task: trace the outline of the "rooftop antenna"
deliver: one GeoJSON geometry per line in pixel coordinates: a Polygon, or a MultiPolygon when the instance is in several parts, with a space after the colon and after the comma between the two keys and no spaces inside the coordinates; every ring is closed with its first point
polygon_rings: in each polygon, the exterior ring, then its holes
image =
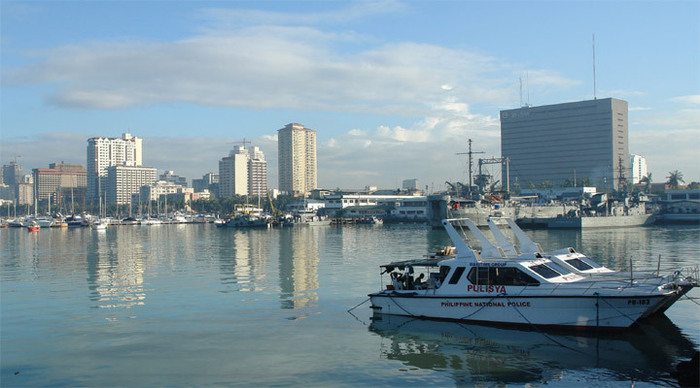
{"type": "Polygon", "coordinates": [[[597,98],[596,91],[596,66],[595,45],[595,34],[593,34],[592,37],[592,46],[593,66],[593,88],[594,100],[598,99],[597,98]]]}
{"type": "Polygon", "coordinates": [[[519,77],[519,83],[520,89],[519,87],[520,95],[520,107],[524,107],[523,98],[523,86],[522,77],[523,76],[519,77]]]}

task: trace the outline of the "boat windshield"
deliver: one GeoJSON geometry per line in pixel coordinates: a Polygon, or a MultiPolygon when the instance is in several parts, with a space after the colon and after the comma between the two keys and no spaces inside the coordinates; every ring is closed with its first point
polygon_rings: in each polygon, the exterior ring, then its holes
{"type": "Polygon", "coordinates": [[[551,268],[549,265],[545,264],[538,264],[540,265],[536,265],[529,267],[529,268],[538,274],[547,279],[556,278],[554,277],[562,276],[562,274],[551,268]]]}
{"type": "Polygon", "coordinates": [[[574,259],[569,259],[565,260],[568,264],[579,270],[583,271],[593,269],[593,267],[585,262],[577,258],[572,258],[574,259]]]}
{"type": "Polygon", "coordinates": [[[499,285],[522,286],[538,286],[540,283],[529,275],[517,268],[511,267],[480,267],[476,268],[472,268],[467,276],[468,280],[475,285],[499,285]]]}

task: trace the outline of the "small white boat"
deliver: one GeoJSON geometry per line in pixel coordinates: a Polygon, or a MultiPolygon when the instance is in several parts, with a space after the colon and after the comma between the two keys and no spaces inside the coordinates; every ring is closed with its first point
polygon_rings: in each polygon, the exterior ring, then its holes
{"type": "Polygon", "coordinates": [[[141,225],[159,225],[163,224],[163,221],[157,218],[150,218],[150,217],[141,220],[141,225]]]}
{"type": "Polygon", "coordinates": [[[106,230],[109,224],[110,223],[106,220],[100,220],[97,220],[91,223],[90,226],[93,230],[106,230]]]}
{"type": "Polygon", "coordinates": [[[684,294],[697,285],[697,268],[677,270],[668,276],[645,277],[641,280],[624,278],[619,274],[585,274],[571,270],[554,258],[521,244],[521,254],[501,241],[498,245],[491,243],[470,219],[443,219],[443,224],[457,251],[454,257],[438,257],[390,263],[381,266],[382,274],[389,274],[389,281],[385,289],[369,295],[374,313],[499,324],[595,328],[625,328],[648,316],[662,313],[684,294]],[[481,251],[473,250],[451,222],[468,226],[470,231],[481,244],[481,251]]]}

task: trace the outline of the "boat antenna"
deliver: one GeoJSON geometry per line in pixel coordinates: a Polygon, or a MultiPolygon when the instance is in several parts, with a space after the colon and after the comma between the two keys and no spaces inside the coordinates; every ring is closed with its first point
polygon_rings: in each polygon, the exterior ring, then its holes
{"type": "Polygon", "coordinates": [[[597,98],[596,81],[596,65],[595,44],[595,34],[593,34],[592,37],[592,49],[593,69],[593,92],[594,100],[598,99],[597,98]]]}

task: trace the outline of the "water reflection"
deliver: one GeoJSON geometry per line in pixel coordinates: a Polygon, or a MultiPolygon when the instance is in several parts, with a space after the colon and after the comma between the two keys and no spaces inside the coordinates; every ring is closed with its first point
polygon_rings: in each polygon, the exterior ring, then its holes
{"type": "Polygon", "coordinates": [[[135,238],[131,235],[135,232],[134,228],[113,228],[112,230],[102,231],[93,231],[87,239],[87,280],[90,293],[90,300],[96,302],[96,307],[107,308],[125,309],[145,304],[146,296],[144,285],[144,259],[145,255],[140,238],[135,238]]]}
{"type": "Polygon", "coordinates": [[[226,286],[225,292],[233,291],[250,292],[265,290],[264,281],[266,277],[266,266],[270,253],[271,238],[268,231],[252,230],[231,230],[223,228],[209,231],[220,234],[219,251],[216,256],[219,263],[219,269],[221,276],[221,283],[226,286]]]}
{"type": "Polygon", "coordinates": [[[397,316],[376,315],[368,329],[389,340],[381,344],[380,355],[384,359],[400,361],[407,366],[438,371],[449,371],[457,383],[473,383],[477,381],[505,383],[552,382],[560,380],[563,371],[579,371],[600,369],[612,379],[624,381],[673,382],[670,373],[680,357],[691,357],[693,352],[693,345],[669,319],[663,316],[647,321],[623,333],[593,334],[558,334],[549,332],[529,331],[447,322],[423,320],[397,316]]]}
{"type": "Polygon", "coordinates": [[[280,229],[279,242],[279,273],[281,308],[286,309],[294,309],[307,307],[314,303],[318,300],[318,293],[319,281],[318,272],[320,244],[325,238],[327,227],[303,227],[280,229]]]}

